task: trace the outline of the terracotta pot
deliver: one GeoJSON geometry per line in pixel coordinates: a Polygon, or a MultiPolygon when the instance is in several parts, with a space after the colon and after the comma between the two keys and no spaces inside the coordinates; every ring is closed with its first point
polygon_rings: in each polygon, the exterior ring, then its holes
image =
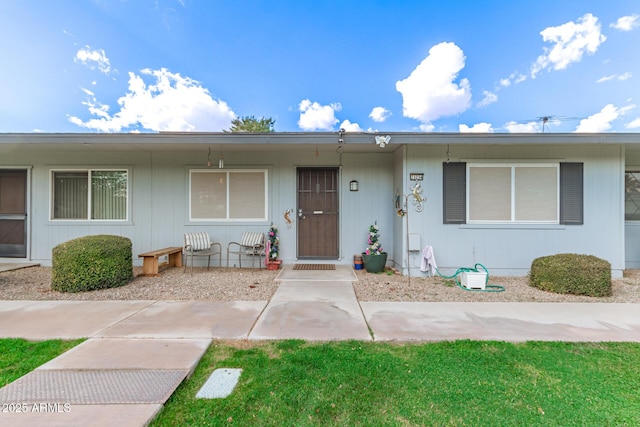
{"type": "Polygon", "coordinates": [[[281,260],[269,260],[267,266],[267,270],[278,270],[281,264],[281,260]]]}

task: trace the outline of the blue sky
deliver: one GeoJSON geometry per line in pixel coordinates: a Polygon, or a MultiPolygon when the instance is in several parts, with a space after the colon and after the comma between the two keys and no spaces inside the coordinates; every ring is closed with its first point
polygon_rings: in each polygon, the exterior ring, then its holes
{"type": "Polygon", "coordinates": [[[228,129],[234,116],[273,117],[276,131],[291,132],[316,131],[455,132],[640,132],[640,2],[636,0],[490,1],[337,1],[75,0],[5,0],[0,3],[0,132],[115,132],[216,131],[228,129]]]}

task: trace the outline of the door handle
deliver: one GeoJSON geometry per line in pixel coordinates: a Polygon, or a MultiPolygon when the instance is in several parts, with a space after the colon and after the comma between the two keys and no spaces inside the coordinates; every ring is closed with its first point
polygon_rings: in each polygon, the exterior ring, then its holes
{"type": "Polygon", "coordinates": [[[0,214],[0,219],[5,220],[26,220],[27,216],[27,214],[0,214]]]}

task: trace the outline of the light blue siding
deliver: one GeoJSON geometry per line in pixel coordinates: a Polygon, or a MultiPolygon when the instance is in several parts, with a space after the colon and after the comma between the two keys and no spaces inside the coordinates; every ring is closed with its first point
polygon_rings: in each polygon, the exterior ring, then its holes
{"type": "MultiPolygon", "coordinates": [[[[278,228],[280,240],[280,255],[285,263],[296,262],[296,166],[336,166],[341,161],[337,153],[314,155],[313,150],[301,151],[292,150],[284,152],[255,151],[225,152],[225,168],[259,168],[268,170],[268,201],[269,215],[267,221],[206,222],[189,223],[189,169],[205,167],[206,152],[123,152],[98,151],[73,153],[42,150],[36,153],[16,154],[13,163],[32,166],[30,195],[31,199],[30,259],[48,265],[51,261],[51,250],[58,244],[80,236],[96,234],[114,234],[131,238],[133,245],[134,263],[141,264],[136,254],[168,246],[181,246],[184,233],[188,231],[206,231],[225,248],[228,242],[238,240],[243,231],[256,231],[266,233],[272,221],[278,228]],[[124,222],[49,221],[50,189],[50,169],[103,167],[128,168],[130,172],[129,183],[130,219],[124,222]],[[292,227],[288,228],[284,219],[284,211],[294,209],[292,227]]],[[[393,194],[392,177],[392,154],[351,153],[343,155],[340,170],[340,262],[351,264],[354,256],[365,250],[368,225],[377,222],[381,228],[382,241],[393,259],[393,211],[389,208],[393,194]],[[348,186],[351,179],[360,181],[360,192],[350,192],[348,186]]]]}
{"type": "MultiPolygon", "coordinates": [[[[206,231],[225,248],[228,242],[238,240],[243,231],[267,232],[271,221],[279,228],[281,258],[286,265],[296,261],[296,167],[338,167],[340,180],[339,263],[348,264],[366,248],[368,225],[378,222],[382,246],[388,253],[388,263],[414,275],[420,275],[421,252],[407,253],[407,234],[418,234],[421,246],[432,245],[440,270],[446,273],[460,267],[469,267],[481,262],[493,275],[526,275],[535,257],[566,252],[590,254],[610,261],[615,276],[620,276],[625,267],[640,268],[640,224],[624,224],[624,163],[640,165],[640,153],[625,153],[624,144],[538,143],[529,135],[522,144],[512,143],[506,135],[482,137],[477,143],[442,143],[437,136],[426,134],[394,135],[390,146],[384,151],[372,146],[339,153],[333,148],[319,150],[302,135],[246,136],[254,141],[250,149],[229,144],[224,148],[225,169],[251,168],[268,170],[268,221],[217,221],[193,223],[189,221],[189,169],[206,167],[208,143],[191,144],[183,151],[169,135],[111,136],[126,143],[115,146],[95,144],[89,148],[58,150],[55,144],[16,146],[9,151],[0,151],[0,168],[15,165],[30,167],[29,259],[48,265],[51,261],[51,249],[58,244],[77,237],[94,234],[114,234],[129,237],[133,241],[134,263],[141,265],[136,254],[168,246],[181,246],[184,232],[206,231]],[[444,225],[442,218],[442,163],[449,161],[519,161],[580,162],[584,164],[584,225],[525,225],[521,224],[489,225],[444,225]],[[51,168],[86,168],[99,167],[127,168],[129,172],[129,219],[125,222],[49,221],[51,168]],[[422,188],[427,199],[422,212],[416,212],[409,198],[408,217],[398,217],[394,195],[410,194],[410,172],[424,173],[422,188]],[[361,184],[358,192],[349,192],[349,181],[356,179],[361,184]],[[289,229],[283,215],[290,208],[294,222],[289,229]],[[275,141],[282,144],[274,148],[269,145],[275,141]]],[[[371,135],[346,136],[347,145],[359,137],[363,142],[371,135]]],[[[212,143],[212,160],[217,159],[216,143],[212,143]]],[[[33,135],[31,139],[47,138],[33,135]]]]}
{"type": "MultiPolygon", "coordinates": [[[[476,146],[450,147],[449,160],[471,162],[479,160],[542,161],[584,162],[584,225],[526,225],[522,224],[486,225],[445,225],[442,220],[442,163],[447,160],[446,147],[409,147],[407,157],[407,170],[426,173],[423,187],[428,200],[422,213],[410,212],[410,233],[420,233],[423,244],[433,246],[438,266],[443,273],[449,273],[460,267],[471,267],[478,262],[487,267],[492,275],[526,275],[534,258],[559,253],[577,253],[595,255],[610,262],[615,276],[620,276],[625,267],[624,244],[622,185],[624,160],[620,147],[581,146],[565,147],[560,146],[520,147],[511,145],[499,146],[476,146]]],[[[409,255],[412,274],[419,274],[421,255],[409,255]]]]}

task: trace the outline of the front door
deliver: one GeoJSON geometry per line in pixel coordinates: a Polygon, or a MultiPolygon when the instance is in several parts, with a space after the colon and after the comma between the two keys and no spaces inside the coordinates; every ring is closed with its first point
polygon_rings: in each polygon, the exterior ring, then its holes
{"type": "Polygon", "coordinates": [[[337,259],[339,255],[338,240],[338,168],[298,168],[297,175],[297,239],[297,258],[302,259],[337,259]]]}
{"type": "Polygon", "coordinates": [[[0,169],[0,257],[7,257],[26,258],[27,208],[27,170],[20,170],[0,169]]]}

